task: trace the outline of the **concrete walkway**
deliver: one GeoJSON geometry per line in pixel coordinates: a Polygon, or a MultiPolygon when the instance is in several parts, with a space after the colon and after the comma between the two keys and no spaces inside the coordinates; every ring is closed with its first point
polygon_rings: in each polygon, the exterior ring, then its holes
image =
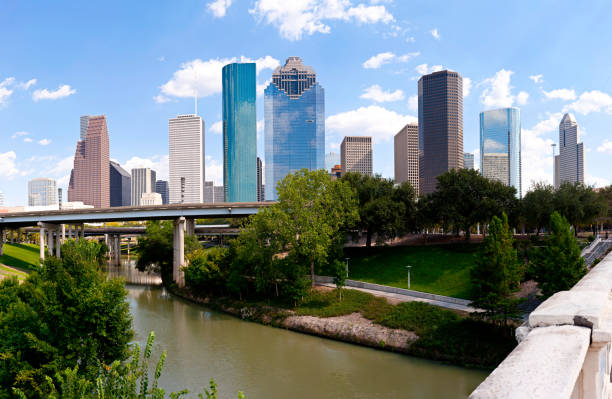
{"type": "MultiPolygon", "coordinates": [[[[479,311],[480,309],[461,304],[431,299],[396,293],[385,292],[376,290],[346,286],[342,288],[356,290],[368,293],[375,296],[387,298],[399,302],[406,302],[417,301],[448,309],[461,311],[470,313],[471,312],[479,311]]],[[[317,283],[318,286],[330,287],[331,288],[336,288],[336,285],[332,283],[317,283]]]]}

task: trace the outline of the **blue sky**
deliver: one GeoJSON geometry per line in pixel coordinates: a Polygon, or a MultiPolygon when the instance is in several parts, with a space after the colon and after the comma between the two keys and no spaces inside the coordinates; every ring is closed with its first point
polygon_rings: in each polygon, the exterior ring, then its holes
{"type": "MultiPolygon", "coordinates": [[[[383,0],[184,0],[145,2],[112,1],[48,2],[5,0],[0,5],[0,190],[5,193],[5,205],[24,205],[27,201],[27,180],[36,177],[53,177],[66,187],[79,131],[80,114],[106,114],[108,122],[112,157],[126,167],[151,166],[163,177],[167,176],[168,118],[194,111],[194,93],[198,94],[198,112],[206,123],[207,178],[221,183],[222,139],[217,122],[221,119],[220,66],[232,60],[257,60],[260,90],[270,78],[273,68],[290,56],[299,56],[317,71],[317,78],[326,91],[326,152],[337,151],[343,135],[370,135],[374,137],[374,171],[393,177],[393,136],[406,122],[416,120],[417,81],[420,74],[441,68],[457,70],[464,78],[464,151],[471,152],[478,148],[478,115],[482,110],[512,105],[521,107],[523,134],[523,187],[528,187],[532,181],[552,181],[551,143],[558,141],[558,125],[563,112],[573,112],[581,128],[585,150],[587,183],[602,186],[612,182],[612,51],[612,5],[603,0],[580,3],[567,1],[447,2],[383,0]]],[[[263,97],[258,95],[259,128],[263,129],[263,97]]],[[[263,156],[263,137],[258,138],[258,153],[263,156]]]]}

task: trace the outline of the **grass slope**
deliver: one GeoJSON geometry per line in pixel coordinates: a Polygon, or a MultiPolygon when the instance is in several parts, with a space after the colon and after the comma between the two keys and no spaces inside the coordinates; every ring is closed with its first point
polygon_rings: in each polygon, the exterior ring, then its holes
{"type": "Polygon", "coordinates": [[[39,255],[39,248],[37,245],[29,244],[8,244],[4,243],[4,255],[0,257],[0,264],[31,270],[37,268],[40,262],[39,255]]]}
{"type": "Polygon", "coordinates": [[[365,248],[347,248],[345,253],[349,259],[349,279],[403,288],[407,288],[407,272],[406,265],[411,265],[411,289],[419,291],[460,298],[470,299],[471,284],[470,279],[470,269],[474,263],[474,252],[478,249],[478,244],[449,244],[445,245],[377,247],[369,249],[365,248]]]}

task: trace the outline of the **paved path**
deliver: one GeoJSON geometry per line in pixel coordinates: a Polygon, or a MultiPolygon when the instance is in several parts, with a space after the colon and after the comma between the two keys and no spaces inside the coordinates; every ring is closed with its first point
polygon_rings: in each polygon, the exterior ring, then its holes
{"type": "MultiPolygon", "coordinates": [[[[416,301],[428,303],[432,305],[453,310],[457,310],[465,312],[472,312],[479,311],[479,309],[472,307],[454,303],[424,298],[402,294],[395,293],[391,293],[363,288],[344,286],[345,289],[353,289],[371,294],[375,296],[388,298],[400,302],[407,302],[416,301]]],[[[334,288],[336,288],[336,285],[332,283],[319,283],[316,285],[334,288]]]]}

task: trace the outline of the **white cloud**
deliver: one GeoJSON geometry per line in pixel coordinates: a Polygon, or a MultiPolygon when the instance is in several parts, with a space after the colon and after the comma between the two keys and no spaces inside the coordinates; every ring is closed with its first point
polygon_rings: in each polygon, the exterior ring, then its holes
{"type": "Polygon", "coordinates": [[[60,85],[56,91],[50,91],[47,89],[40,89],[34,91],[32,97],[34,101],[45,100],[54,100],[63,98],[71,95],[76,93],[76,90],[71,88],[70,85],[60,85]]]}
{"type": "Polygon", "coordinates": [[[539,75],[533,75],[529,76],[529,80],[530,79],[536,84],[541,83],[543,79],[543,75],[541,74],[537,74],[539,75]]]}
{"type": "Polygon", "coordinates": [[[437,28],[434,28],[434,29],[430,31],[431,35],[437,40],[440,40],[441,37],[439,33],[437,28]]]}
{"type": "Polygon", "coordinates": [[[257,135],[257,139],[259,140],[262,136],[264,134],[265,128],[265,121],[263,120],[258,120],[256,125],[257,135]]]}
{"type": "MultiPolygon", "coordinates": [[[[64,158],[58,162],[54,163],[54,166],[49,170],[49,174],[53,176],[64,176],[67,174],[69,175],[74,165],[74,160],[73,156],[69,156],[64,158]]],[[[45,159],[39,159],[42,160],[47,160],[45,159]]]]}
{"type": "Polygon", "coordinates": [[[366,69],[377,69],[386,64],[390,63],[394,61],[401,62],[407,62],[413,58],[420,55],[420,52],[416,52],[408,53],[401,55],[397,55],[392,52],[385,52],[374,55],[367,60],[361,65],[366,69]]]}
{"type": "Polygon", "coordinates": [[[15,132],[11,137],[12,139],[16,139],[15,138],[29,135],[29,132],[25,131],[17,131],[19,132],[15,132]]]}
{"type": "Polygon", "coordinates": [[[530,129],[534,135],[538,136],[542,134],[551,132],[558,131],[559,124],[563,116],[563,113],[549,113],[547,119],[539,121],[535,126],[530,129]]]}
{"type": "MultiPolygon", "coordinates": [[[[235,57],[232,58],[218,58],[205,61],[198,59],[193,60],[182,64],[180,69],[174,73],[171,79],[160,87],[161,91],[160,95],[153,97],[157,103],[169,101],[169,97],[175,97],[184,98],[197,96],[204,97],[222,92],[222,78],[221,80],[222,68],[228,64],[239,60],[235,57]]],[[[239,62],[255,62],[257,74],[266,69],[273,69],[280,65],[279,61],[270,56],[266,56],[254,60],[246,57],[241,57],[239,62]]]]}
{"type": "Polygon", "coordinates": [[[512,94],[513,85],[512,87],[510,84],[511,77],[514,72],[509,70],[501,69],[493,77],[485,79],[481,84],[485,86],[480,98],[486,109],[506,107],[511,107],[515,102],[519,105],[523,105],[527,102],[529,95],[527,92],[521,91],[516,96],[512,94]]]}
{"type": "Polygon", "coordinates": [[[41,146],[46,146],[50,144],[51,142],[51,140],[46,139],[42,139],[38,141],[38,144],[43,145],[41,146]]]}
{"type": "Polygon", "coordinates": [[[131,173],[131,170],[135,168],[149,168],[156,171],[156,178],[159,180],[167,180],[169,175],[169,159],[168,155],[155,155],[150,158],[142,158],[135,156],[131,158],[124,163],[121,164],[123,168],[127,171],[131,173]]]}
{"type": "Polygon", "coordinates": [[[37,79],[33,78],[28,81],[23,83],[19,83],[19,87],[25,90],[29,89],[29,88],[37,83],[37,79]]]}
{"type": "Polygon", "coordinates": [[[218,121],[214,123],[213,123],[209,129],[210,132],[214,134],[222,134],[223,123],[222,121],[218,121]]]}
{"type": "Polygon", "coordinates": [[[215,159],[210,158],[212,157],[207,157],[205,165],[205,181],[214,181],[214,185],[223,185],[223,164],[215,159]]]}
{"type": "Polygon", "coordinates": [[[0,105],[5,105],[9,97],[13,94],[13,90],[8,88],[8,86],[12,85],[14,81],[14,77],[10,77],[0,82],[0,105]]]}
{"type": "Polygon", "coordinates": [[[586,184],[590,186],[599,187],[605,187],[610,185],[611,184],[609,179],[598,177],[591,175],[587,174],[586,177],[586,184]]]}
{"type": "Polygon", "coordinates": [[[407,53],[403,55],[397,56],[397,60],[400,62],[407,62],[411,60],[411,59],[420,55],[420,52],[416,51],[418,52],[415,52],[407,53]]]}
{"type": "Polygon", "coordinates": [[[411,43],[413,43],[417,40],[412,36],[406,38],[406,42],[411,43]]]}
{"type": "Polygon", "coordinates": [[[606,139],[597,149],[597,152],[606,153],[612,154],[612,141],[606,139]]]}
{"type": "Polygon", "coordinates": [[[312,35],[316,33],[330,33],[331,29],[327,22],[333,20],[338,20],[348,22],[354,21],[363,24],[372,24],[380,22],[387,24],[394,21],[393,16],[389,13],[384,5],[371,5],[359,4],[353,7],[349,0],[294,0],[290,1],[278,0],[256,0],[253,7],[249,12],[259,20],[278,28],[281,37],[292,41],[299,40],[305,35],[312,35]]]}
{"type": "Polygon", "coordinates": [[[578,100],[569,105],[566,109],[573,110],[584,115],[586,115],[592,112],[599,112],[602,110],[612,113],[612,98],[609,94],[596,90],[582,93],[578,99],[578,100]]]}
{"type": "Polygon", "coordinates": [[[463,77],[463,97],[468,97],[471,92],[472,82],[472,80],[471,79],[467,77],[463,77]]]}
{"type": "Polygon", "coordinates": [[[522,148],[521,152],[522,178],[522,187],[523,195],[534,183],[543,182],[552,184],[553,166],[552,148],[551,145],[555,142],[551,139],[541,137],[532,130],[526,129],[522,129],[521,136],[521,140],[522,148]]]}
{"type": "Polygon", "coordinates": [[[365,92],[359,97],[363,99],[368,99],[372,100],[376,102],[391,102],[401,100],[404,98],[404,94],[402,90],[398,89],[394,91],[384,91],[379,85],[375,84],[365,89],[365,92]]]}
{"type": "Polygon", "coordinates": [[[421,64],[414,68],[420,75],[424,75],[436,72],[444,70],[442,65],[433,65],[430,67],[426,64],[421,64]]]}
{"type": "Polygon", "coordinates": [[[256,95],[260,97],[264,95],[265,90],[270,83],[271,83],[271,79],[269,79],[264,82],[265,83],[259,84],[259,82],[256,86],[256,95]]]}
{"type": "Polygon", "coordinates": [[[165,103],[171,101],[168,97],[162,96],[164,95],[159,94],[159,95],[153,97],[154,101],[159,104],[165,103]]]}
{"type": "Polygon", "coordinates": [[[576,94],[574,90],[566,89],[555,89],[557,90],[546,91],[542,91],[546,98],[549,99],[559,99],[569,101],[569,100],[573,100],[576,98],[576,94]]]}
{"type": "Polygon", "coordinates": [[[217,18],[221,18],[225,16],[228,8],[232,5],[232,0],[214,0],[216,1],[209,2],[207,5],[208,10],[217,18]]]}
{"type": "Polygon", "coordinates": [[[418,110],[418,95],[412,95],[414,96],[410,96],[408,100],[408,109],[414,112],[417,112],[418,110]]]}
{"type": "Polygon", "coordinates": [[[0,177],[11,177],[19,173],[19,172],[15,165],[16,155],[14,151],[10,151],[5,153],[0,153],[0,177]]]}
{"type": "Polygon", "coordinates": [[[348,135],[357,135],[372,136],[375,143],[389,140],[404,126],[408,123],[417,121],[417,118],[409,115],[402,115],[377,105],[372,105],[367,107],[361,107],[357,109],[329,116],[326,120],[326,129],[341,136],[348,135]]]}
{"type": "Polygon", "coordinates": [[[31,143],[33,140],[32,138],[26,137],[22,140],[27,143],[31,143]]]}

